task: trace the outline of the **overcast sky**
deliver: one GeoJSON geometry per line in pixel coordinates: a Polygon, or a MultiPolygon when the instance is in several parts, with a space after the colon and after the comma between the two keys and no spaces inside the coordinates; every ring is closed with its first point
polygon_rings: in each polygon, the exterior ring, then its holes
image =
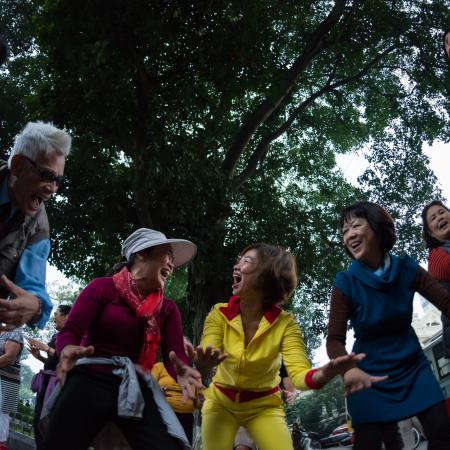
{"type": "MultiPolygon", "coordinates": [[[[441,142],[437,142],[432,146],[424,145],[424,150],[430,159],[430,167],[435,174],[440,184],[446,199],[450,199],[450,178],[449,174],[450,158],[450,144],[444,144],[441,142]]],[[[364,159],[355,155],[343,155],[338,158],[338,163],[347,178],[352,182],[356,182],[357,177],[362,174],[366,166],[364,159]]],[[[318,366],[325,364],[328,360],[325,348],[325,342],[323,341],[321,347],[315,352],[314,361],[314,365],[318,366]]],[[[347,337],[347,350],[350,351],[353,343],[353,333],[351,330],[347,337]]],[[[415,311],[419,308],[421,308],[419,302],[415,301],[415,311]]]]}

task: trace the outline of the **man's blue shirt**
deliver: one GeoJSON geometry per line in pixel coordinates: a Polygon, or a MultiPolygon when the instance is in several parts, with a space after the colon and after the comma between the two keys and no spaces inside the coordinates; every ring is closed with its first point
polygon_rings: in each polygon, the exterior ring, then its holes
{"type": "MultiPolygon", "coordinates": [[[[52,304],[45,287],[47,261],[50,251],[50,242],[48,238],[27,246],[20,257],[15,276],[14,283],[23,289],[37,296],[42,301],[42,313],[37,323],[29,324],[32,328],[36,326],[43,329],[52,311],[52,304]]],[[[0,187],[0,205],[10,202],[7,182],[9,178],[5,178],[0,187]]],[[[16,209],[12,207],[10,218],[14,213],[16,209]]]]}

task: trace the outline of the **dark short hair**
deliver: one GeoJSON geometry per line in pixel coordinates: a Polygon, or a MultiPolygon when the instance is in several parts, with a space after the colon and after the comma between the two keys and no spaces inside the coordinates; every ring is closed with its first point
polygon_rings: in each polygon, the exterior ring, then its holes
{"type": "Polygon", "coordinates": [[[445,45],[445,39],[448,33],[449,35],[450,31],[450,28],[449,28],[444,32],[443,37],[443,43],[442,41],[443,48],[445,55],[448,59],[450,59],[450,55],[446,52],[445,45]]]}
{"type": "Polygon", "coordinates": [[[421,214],[422,220],[422,236],[425,243],[426,248],[429,249],[438,247],[442,245],[442,242],[432,236],[426,218],[427,213],[430,207],[435,206],[440,206],[450,212],[450,210],[442,201],[438,200],[434,200],[428,204],[424,207],[421,214]]]}
{"type": "Polygon", "coordinates": [[[241,255],[252,249],[256,250],[258,257],[258,262],[256,272],[256,284],[255,288],[262,292],[264,306],[267,308],[275,304],[283,304],[287,302],[297,285],[297,273],[295,257],[283,247],[262,243],[248,245],[241,253],[241,255]]]}
{"type": "Polygon", "coordinates": [[[67,316],[70,312],[72,307],[73,306],[65,304],[61,304],[57,306],[57,310],[58,310],[60,314],[67,316]]]}
{"type": "MultiPolygon", "coordinates": [[[[347,207],[341,212],[340,219],[340,229],[342,230],[346,221],[351,218],[362,218],[366,219],[379,241],[381,249],[384,255],[392,249],[396,241],[396,237],[394,221],[391,216],[386,210],[376,203],[365,201],[361,201],[347,207]]],[[[349,250],[345,248],[346,251],[352,259],[354,257],[349,250]]]]}
{"type": "Polygon", "coordinates": [[[111,277],[115,274],[119,272],[124,268],[122,267],[126,267],[130,270],[134,263],[137,254],[143,254],[147,255],[150,254],[155,247],[150,247],[137,252],[131,254],[127,261],[126,257],[121,257],[120,261],[115,264],[109,269],[107,271],[105,276],[107,277],[111,277]]]}
{"type": "Polygon", "coordinates": [[[105,276],[107,277],[111,277],[115,274],[121,271],[125,266],[129,268],[130,268],[132,263],[134,260],[134,255],[131,255],[130,259],[127,261],[125,257],[123,257],[116,263],[110,268],[107,270],[105,276]]]}

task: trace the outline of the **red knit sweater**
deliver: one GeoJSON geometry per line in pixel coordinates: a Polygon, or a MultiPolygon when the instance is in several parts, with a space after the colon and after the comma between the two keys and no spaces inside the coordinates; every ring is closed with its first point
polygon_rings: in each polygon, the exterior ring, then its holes
{"type": "Polygon", "coordinates": [[[446,252],[442,247],[438,247],[430,250],[428,258],[428,271],[435,279],[449,283],[450,283],[450,253],[446,252]]]}

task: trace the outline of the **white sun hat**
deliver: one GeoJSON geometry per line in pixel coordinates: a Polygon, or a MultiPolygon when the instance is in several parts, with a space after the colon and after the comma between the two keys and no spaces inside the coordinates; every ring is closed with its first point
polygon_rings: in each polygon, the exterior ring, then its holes
{"type": "Polygon", "coordinates": [[[140,228],[126,238],[122,245],[122,254],[128,261],[132,254],[148,248],[166,244],[170,244],[172,248],[174,260],[173,263],[175,268],[182,266],[186,264],[193,259],[197,251],[197,246],[188,240],[180,239],[168,239],[162,232],[147,228],[140,228]]]}

